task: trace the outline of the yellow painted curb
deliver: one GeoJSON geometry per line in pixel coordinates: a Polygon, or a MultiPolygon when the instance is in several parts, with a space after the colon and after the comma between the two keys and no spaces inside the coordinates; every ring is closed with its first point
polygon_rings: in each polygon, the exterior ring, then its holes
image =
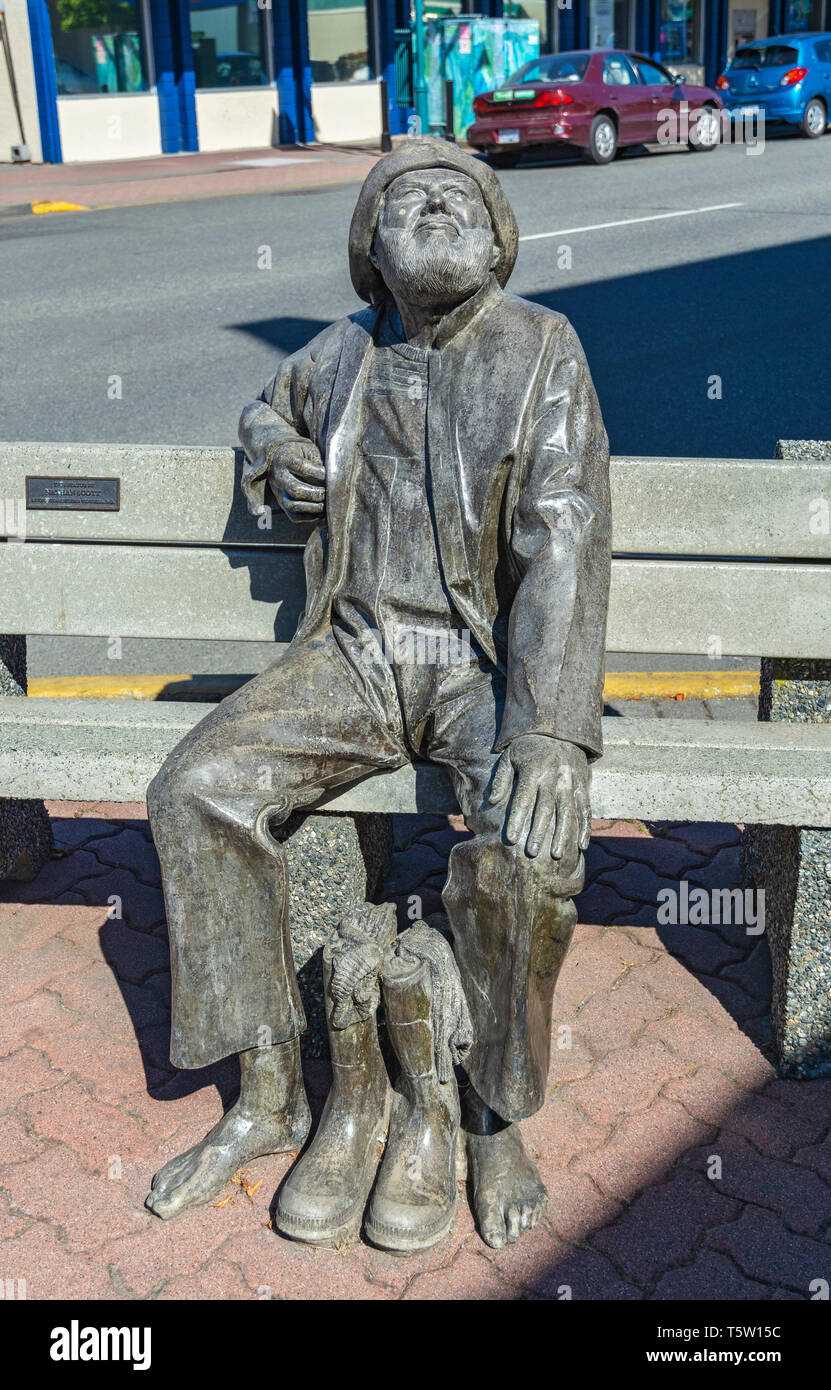
{"type": "MultiPolygon", "coordinates": [[[[158,675],[31,678],[28,687],[30,696],[44,698],[121,699],[149,700],[193,696],[201,698],[222,697],[237,689],[246,677],[238,675],[213,675],[162,674],[158,675]]],[[[604,686],[604,700],[611,701],[652,699],[685,700],[719,699],[759,695],[759,675],[753,671],[690,672],[613,672],[607,674],[604,686]]]]}
{"type": "Polygon", "coordinates": [[[607,672],[604,688],[604,699],[609,700],[631,700],[654,699],[677,700],[692,699],[699,700],[759,696],[759,674],[754,671],[726,671],[704,672],[685,671],[681,672],[607,672]]]}
{"type": "Polygon", "coordinates": [[[99,676],[81,677],[31,678],[28,683],[29,696],[44,698],[108,699],[128,699],[151,700],[158,699],[162,691],[172,684],[189,683],[193,677],[183,674],[169,674],[169,675],[105,677],[99,676]]]}
{"type": "Polygon", "coordinates": [[[33,214],[40,215],[51,213],[75,211],[89,211],[89,207],[61,201],[38,200],[31,202],[30,206],[33,214]]]}

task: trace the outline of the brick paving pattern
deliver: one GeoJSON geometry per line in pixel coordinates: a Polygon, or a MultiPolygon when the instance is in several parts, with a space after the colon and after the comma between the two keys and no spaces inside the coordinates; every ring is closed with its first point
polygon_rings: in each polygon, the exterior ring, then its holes
{"type": "MultiPolygon", "coordinates": [[[[557,989],[552,1063],[545,1107],[522,1128],[551,1193],[544,1225],[497,1253],[478,1238],[464,1190],[453,1234],[431,1252],[403,1259],[358,1244],[341,1251],[309,1249],[282,1239],[268,1229],[275,1191],[293,1161],[286,1155],[254,1162],[214,1204],[165,1225],[142,1208],[151,1175],[160,1164],[201,1137],[235,1095],[234,1063],[189,1073],[175,1071],[168,1061],[168,954],[158,867],[143,806],[51,805],[58,850],[35,882],[0,889],[0,1279],[25,1280],[29,1299],[296,1299],[810,1299],[820,1279],[831,1280],[831,1079],[791,1083],[777,1079],[770,1058],[768,957],[764,941],[739,927],[668,927],[656,925],[656,893],[686,878],[691,885],[732,888],[740,885],[739,832],[735,827],[596,822],[578,930],[557,989]]],[[[388,890],[404,913],[413,893],[426,914],[439,908],[448,851],[465,829],[453,818],[399,817],[388,890]]],[[[328,1085],[326,1063],[308,1064],[309,1093],[318,1114],[328,1085]]]]}

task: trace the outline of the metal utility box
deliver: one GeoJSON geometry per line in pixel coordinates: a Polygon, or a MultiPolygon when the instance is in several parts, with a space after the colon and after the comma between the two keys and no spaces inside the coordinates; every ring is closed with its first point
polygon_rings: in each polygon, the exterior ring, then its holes
{"type": "Polygon", "coordinates": [[[452,78],[454,94],[454,134],[462,138],[474,120],[473,99],[481,92],[494,89],[525,63],[538,56],[540,49],[539,23],[535,20],[486,18],[480,15],[458,15],[430,21],[425,24],[425,72],[429,96],[430,128],[443,129],[445,125],[445,82],[452,78]]]}

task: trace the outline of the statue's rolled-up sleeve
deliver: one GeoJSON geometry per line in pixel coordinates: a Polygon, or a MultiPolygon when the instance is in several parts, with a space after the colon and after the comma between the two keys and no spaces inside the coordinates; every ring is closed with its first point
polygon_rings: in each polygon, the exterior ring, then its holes
{"type": "Polygon", "coordinates": [[[580,745],[592,759],[602,753],[601,724],[606,622],[610,576],[611,542],[608,440],[584,353],[574,330],[565,321],[556,333],[550,366],[545,367],[528,418],[519,491],[512,518],[509,545],[519,581],[510,612],[508,652],[508,690],[498,744],[500,750],[521,733],[545,734],[580,745]]]}
{"type": "Polygon", "coordinates": [[[257,515],[264,505],[266,486],[271,465],[280,447],[287,442],[311,437],[312,408],[309,396],[311,379],[315,364],[318,338],[302,350],[284,359],[275,375],[256,400],[243,409],[239,424],[239,437],[245,452],[241,485],[251,513],[257,515]]]}

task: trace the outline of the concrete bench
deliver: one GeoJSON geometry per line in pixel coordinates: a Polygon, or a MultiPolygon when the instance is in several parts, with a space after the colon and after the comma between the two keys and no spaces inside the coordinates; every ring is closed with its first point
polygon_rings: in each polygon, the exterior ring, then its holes
{"type": "MultiPolygon", "coordinates": [[[[831,547],[824,521],[831,497],[831,462],[797,457],[768,460],[617,458],[612,465],[615,558],[607,638],[610,651],[763,657],[759,722],[604,719],[605,756],[593,774],[592,812],[599,817],[735,822],[755,827],[747,839],[747,873],[767,894],[767,929],[774,965],[774,1024],[781,1065],[792,1075],[831,1069],[831,547]]],[[[254,519],[245,510],[239,487],[241,453],[230,449],[88,445],[0,444],[0,499],[5,499],[6,542],[0,545],[0,633],[288,642],[305,599],[301,556],[304,533],[275,511],[254,519]],[[115,502],[115,489],[100,480],[118,480],[118,510],[95,509],[115,502]]],[[[205,704],[26,699],[22,643],[0,641],[0,798],[17,798],[0,817],[0,873],[7,872],[21,834],[13,822],[15,804],[31,799],[138,800],[171,747],[206,713],[205,704]]],[[[445,772],[422,765],[370,778],[327,799],[320,822],[353,824],[397,812],[456,810],[445,772]]]]}

